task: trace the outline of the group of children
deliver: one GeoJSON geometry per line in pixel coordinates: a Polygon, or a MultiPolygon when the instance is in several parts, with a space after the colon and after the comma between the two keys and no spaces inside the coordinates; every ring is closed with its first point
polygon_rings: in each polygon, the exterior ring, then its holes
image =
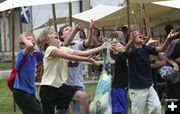
{"type": "MultiPolygon", "coordinates": [[[[100,52],[106,48],[106,42],[98,46],[98,47],[86,50],[90,45],[92,41],[93,31],[95,28],[94,22],[92,20],[89,26],[89,33],[87,39],[81,25],[77,23],[74,28],[66,25],[60,28],[59,32],[57,32],[52,28],[47,28],[41,32],[36,41],[34,34],[24,33],[19,36],[21,50],[18,51],[16,59],[16,67],[19,72],[16,77],[13,89],[13,95],[16,103],[24,114],[62,114],[69,113],[68,108],[71,101],[73,100],[75,104],[76,114],[88,114],[88,97],[84,90],[84,83],[82,70],[83,68],[81,60],[82,61],[93,63],[97,62],[92,58],[88,57],[89,55],[100,52]],[[36,99],[35,94],[35,88],[34,77],[36,69],[36,62],[43,62],[44,71],[40,86],[40,95],[42,107],[36,99]],[[80,39],[73,43],[73,39],[78,32],[80,32],[80,39]],[[35,49],[36,43],[42,52],[35,49]],[[22,62],[24,62],[20,69],[17,68],[22,62]]],[[[157,55],[157,53],[164,51],[167,47],[171,40],[175,35],[173,31],[171,31],[162,45],[157,47],[143,44],[143,36],[136,30],[131,30],[127,36],[128,38],[126,45],[119,42],[112,41],[110,47],[110,48],[114,54],[115,64],[115,76],[112,83],[111,97],[112,101],[112,114],[127,114],[128,107],[127,94],[127,87],[128,85],[131,102],[132,112],[134,114],[144,114],[147,105],[149,113],[161,114],[161,105],[157,94],[153,87],[153,83],[150,65],[149,55],[153,54],[157,55]]],[[[172,63],[176,71],[179,71],[177,65],[179,65],[179,55],[175,51],[179,50],[178,46],[180,47],[179,41],[175,41],[169,46],[177,46],[176,50],[171,50],[171,47],[167,53],[168,60],[172,63]],[[176,64],[172,61],[178,61],[176,64]]]]}
{"type": "Polygon", "coordinates": [[[35,51],[36,40],[34,36],[26,33],[20,34],[19,38],[21,42],[20,46],[22,49],[17,53],[16,62],[16,67],[19,72],[15,80],[13,92],[14,97],[15,101],[21,110],[25,114],[44,114],[42,113],[49,114],[53,114],[57,111],[56,113],[60,113],[64,114],[68,108],[70,101],[74,100],[80,103],[77,107],[77,112],[83,114],[88,114],[88,102],[87,95],[84,91],[83,93],[84,87],[82,76],[82,64],[78,61],[83,61],[88,62],[95,63],[95,59],[88,57],[90,55],[98,52],[104,49],[106,44],[106,42],[100,46],[96,48],[90,49],[86,51],[80,51],[87,48],[91,42],[92,32],[94,25],[93,20],[89,27],[89,38],[86,40],[80,40],[82,41],[72,43],[73,38],[78,31],[82,30],[81,24],[76,24],[74,30],[69,26],[63,26],[58,33],[52,28],[48,28],[44,29],[37,39],[37,43],[39,48],[44,51],[44,55],[41,51],[35,51]],[[34,81],[35,67],[38,60],[42,60],[43,57],[43,63],[44,71],[43,76],[41,81],[40,94],[41,102],[43,109],[40,105],[36,100],[35,95],[35,86],[34,81]],[[18,65],[24,60],[22,67],[18,70],[18,65]],[[60,39],[63,41],[60,43],[60,39]]]}

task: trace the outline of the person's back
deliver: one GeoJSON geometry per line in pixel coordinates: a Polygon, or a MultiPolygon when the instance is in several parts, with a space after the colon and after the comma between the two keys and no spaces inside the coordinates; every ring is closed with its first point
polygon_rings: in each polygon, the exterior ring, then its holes
{"type": "Polygon", "coordinates": [[[127,92],[128,76],[128,69],[127,65],[126,54],[124,53],[120,54],[116,54],[114,55],[115,63],[115,74],[113,78],[112,84],[111,95],[112,109],[112,113],[115,114],[127,114],[128,112],[128,105],[127,92]]]}
{"type": "Polygon", "coordinates": [[[112,87],[117,88],[115,87],[119,87],[126,88],[127,87],[128,79],[128,70],[126,58],[126,54],[124,53],[122,54],[118,54],[114,55],[115,63],[115,75],[112,82],[112,87]]]}

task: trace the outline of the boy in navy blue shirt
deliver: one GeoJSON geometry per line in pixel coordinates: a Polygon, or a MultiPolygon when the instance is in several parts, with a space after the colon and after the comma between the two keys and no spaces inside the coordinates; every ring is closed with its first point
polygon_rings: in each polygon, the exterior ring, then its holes
{"type": "MultiPolygon", "coordinates": [[[[167,36],[167,38],[164,43],[160,46],[156,47],[143,44],[143,37],[138,31],[134,31],[130,33],[130,39],[126,46],[125,51],[127,53],[128,61],[128,84],[131,102],[132,104],[132,114],[145,114],[146,105],[149,113],[157,114],[161,114],[161,106],[160,101],[156,92],[153,87],[153,81],[151,73],[150,62],[149,55],[151,54],[155,55],[159,52],[164,51],[164,50],[167,46],[174,35],[172,32],[167,36]]],[[[121,51],[116,49],[118,49],[118,46],[116,46],[112,48],[116,51],[121,51]]]]}

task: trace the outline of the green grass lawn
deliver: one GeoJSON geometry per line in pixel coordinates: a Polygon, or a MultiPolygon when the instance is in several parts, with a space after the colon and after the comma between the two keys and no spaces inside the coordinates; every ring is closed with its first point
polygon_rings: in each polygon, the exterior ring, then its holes
{"type": "Polygon", "coordinates": [[[22,114],[16,105],[16,112],[14,112],[13,104],[13,100],[12,93],[9,89],[6,84],[6,80],[0,80],[0,114],[22,114]]]}
{"type": "MultiPolygon", "coordinates": [[[[17,106],[16,104],[16,112],[14,112],[13,104],[12,93],[9,89],[6,84],[6,80],[2,79],[4,80],[0,80],[0,114],[22,114],[22,113],[17,106]]],[[[88,94],[90,102],[92,99],[93,101],[94,94],[95,96],[95,92],[96,86],[94,85],[90,85],[86,86],[86,93],[88,94]]],[[[164,106],[163,104],[162,110],[162,114],[165,114],[164,107],[164,106]]],[[[128,110],[130,112],[127,114],[131,114],[130,106],[128,110]]],[[[74,114],[73,112],[72,114],[74,114]]]]}
{"type": "Polygon", "coordinates": [[[12,65],[12,62],[1,62],[0,60],[0,70],[7,70],[11,69],[12,65]]]}

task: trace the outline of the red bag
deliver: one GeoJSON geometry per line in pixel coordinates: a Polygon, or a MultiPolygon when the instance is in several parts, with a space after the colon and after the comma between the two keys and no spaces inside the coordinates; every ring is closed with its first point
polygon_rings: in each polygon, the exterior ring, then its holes
{"type": "Polygon", "coordinates": [[[13,67],[11,72],[9,76],[8,75],[7,84],[8,86],[11,91],[13,90],[14,81],[16,76],[16,71],[15,67],[13,67]]]}
{"type": "MultiPolygon", "coordinates": [[[[13,91],[13,87],[16,76],[16,73],[18,73],[16,68],[14,67],[13,67],[11,72],[7,79],[7,84],[10,90],[13,91]]],[[[24,56],[18,67],[20,70],[22,66],[26,61],[27,59],[27,54],[26,56],[24,56]]],[[[20,75],[20,74],[19,73],[19,75],[20,75]]]]}

